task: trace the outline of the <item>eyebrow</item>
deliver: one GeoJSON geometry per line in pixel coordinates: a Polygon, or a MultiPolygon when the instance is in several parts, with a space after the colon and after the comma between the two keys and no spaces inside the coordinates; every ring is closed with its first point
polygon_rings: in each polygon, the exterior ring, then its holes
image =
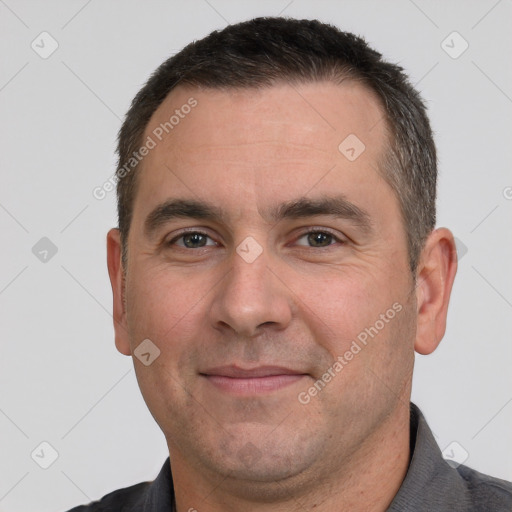
{"type": "MultiPolygon", "coordinates": [[[[303,197],[283,203],[270,209],[267,215],[268,219],[275,223],[285,219],[295,219],[319,216],[327,216],[344,219],[351,221],[365,233],[369,233],[372,229],[372,224],[369,213],[352,203],[343,195],[325,196],[312,199],[303,197]]],[[[227,224],[228,215],[222,208],[208,202],[191,199],[176,199],[167,200],[153,209],[144,222],[144,231],[147,237],[151,237],[161,226],[172,220],[179,218],[187,218],[212,221],[227,224]]]]}

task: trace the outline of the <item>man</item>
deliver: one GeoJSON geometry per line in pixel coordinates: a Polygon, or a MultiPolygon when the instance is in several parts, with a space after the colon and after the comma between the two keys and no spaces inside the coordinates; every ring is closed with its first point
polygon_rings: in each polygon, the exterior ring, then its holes
{"type": "Polygon", "coordinates": [[[132,356],[143,397],[166,438],[170,454],[156,480],[116,491],[97,502],[73,511],[276,511],[427,511],[512,510],[512,484],[444,461],[423,415],[410,400],[414,353],[432,353],[444,336],[448,304],[457,264],[453,235],[445,228],[435,229],[436,152],[424,104],[399,67],[386,62],[361,39],[318,21],[261,18],[234,25],[191,44],[160,66],[134,100],[119,134],[118,200],[119,228],[107,233],[108,265],[113,291],[116,346],[121,353],[132,356]]]}

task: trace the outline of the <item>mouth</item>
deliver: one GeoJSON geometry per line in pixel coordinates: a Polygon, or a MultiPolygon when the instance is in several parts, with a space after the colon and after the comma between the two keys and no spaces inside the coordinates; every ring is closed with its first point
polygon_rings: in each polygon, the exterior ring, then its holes
{"type": "Polygon", "coordinates": [[[275,366],[262,366],[250,369],[246,369],[236,366],[224,366],[206,370],[199,374],[217,389],[226,392],[237,395],[250,395],[273,392],[284,388],[299,381],[308,375],[308,374],[292,369],[275,366]]]}

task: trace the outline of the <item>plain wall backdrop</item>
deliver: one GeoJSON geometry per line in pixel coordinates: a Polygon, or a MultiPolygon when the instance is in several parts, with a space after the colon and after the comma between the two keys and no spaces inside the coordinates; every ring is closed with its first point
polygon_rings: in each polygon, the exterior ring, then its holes
{"type": "Polygon", "coordinates": [[[431,356],[417,356],[412,399],[422,408],[441,448],[449,456],[483,472],[512,480],[512,343],[512,172],[512,73],[510,64],[512,4],[511,0],[453,1],[402,0],[390,1],[335,1],[267,0],[230,2],[226,0],[154,1],[87,0],[47,1],[0,0],[1,69],[0,76],[1,153],[0,222],[2,242],[0,274],[0,512],[57,512],[100,497],[115,489],[154,478],[168,454],[164,437],[148,411],[138,389],[131,360],[115,350],[111,312],[112,298],[106,265],[105,235],[110,227],[117,225],[114,191],[101,201],[93,198],[93,189],[108,180],[115,170],[114,147],[118,129],[131,100],[157,65],[188,43],[226,25],[258,16],[279,14],[299,18],[316,18],[365,37],[385,58],[403,65],[427,102],[439,152],[438,225],[451,228],[458,240],[460,261],[449,312],[447,333],[438,350],[431,356]]]}

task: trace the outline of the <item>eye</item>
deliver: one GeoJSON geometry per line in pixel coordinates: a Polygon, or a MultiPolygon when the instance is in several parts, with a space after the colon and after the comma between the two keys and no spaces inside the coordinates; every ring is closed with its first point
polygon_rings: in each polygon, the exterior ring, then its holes
{"type": "Polygon", "coordinates": [[[191,231],[182,233],[169,241],[166,245],[175,245],[189,249],[200,248],[204,247],[207,245],[216,245],[216,243],[205,233],[197,231],[191,231]],[[209,239],[214,243],[210,244],[207,244],[207,239],[209,239]],[[178,241],[182,241],[182,243],[177,243],[178,241]]]}
{"type": "MultiPolygon", "coordinates": [[[[215,246],[218,244],[210,238],[208,234],[198,231],[183,232],[166,243],[167,246],[175,246],[182,247],[186,249],[199,249],[208,246],[215,246]],[[207,243],[209,239],[211,243],[207,243]]],[[[343,244],[344,241],[326,229],[312,228],[298,237],[297,242],[305,238],[306,243],[297,243],[297,245],[306,246],[313,248],[325,248],[335,244],[337,242],[343,244]]]]}
{"type": "MultiPolygon", "coordinates": [[[[298,239],[299,240],[306,238],[307,243],[312,244],[308,247],[319,248],[329,247],[327,246],[333,245],[332,241],[343,243],[343,241],[332,233],[328,231],[315,228],[313,228],[302,234],[298,239]]],[[[297,245],[305,245],[300,243],[297,245]]]]}

